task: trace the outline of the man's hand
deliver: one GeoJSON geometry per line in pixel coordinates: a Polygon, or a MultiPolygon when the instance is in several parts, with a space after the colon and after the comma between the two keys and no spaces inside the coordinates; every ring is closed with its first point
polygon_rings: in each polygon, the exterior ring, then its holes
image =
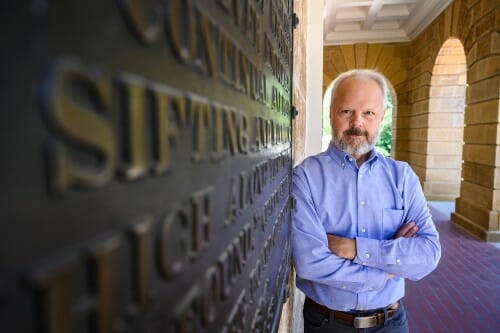
{"type": "Polygon", "coordinates": [[[393,237],[393,239],[396,239],[402,237],[406,238],[415,237],[419,229],[415,222],[412,221],[408,223],[404,223],[398,230],[393,237]]]}
{"type": "Polygon", "coordinates": [[[346,238],[333,235],[327,234],[328,242],[328,246],[331,251],[336,255],[345,259],[353,260],[356,255],[356,243],[354,239],[346,238]]]}

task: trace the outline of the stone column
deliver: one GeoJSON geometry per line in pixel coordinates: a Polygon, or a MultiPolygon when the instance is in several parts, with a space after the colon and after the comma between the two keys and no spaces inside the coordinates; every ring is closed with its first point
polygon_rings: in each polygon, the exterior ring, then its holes
{"type": "MultiPolygon", "coordinates": [[[[498,14],[494,10],[487,13],[478,13],[484,15],[481,20],[482,24],[475,27],[475,36],[481,36],[471,41],[466,41],[468,71],[467,76],[468,85],[467,89],[464,137],[465,143],[463,151],[463,179],[460,190],[460,196],[456,201],[456,212],[451,215],[452,221],[464,227],[472,233],[487,241],[500,242],[499,212],[500,208],[500,131],[499,76],[498,71],[500,60],[500,34],[491,27],[498,26],[498,14]]],[[[484,12],[489,8],[482,6],[484,12]]]]}

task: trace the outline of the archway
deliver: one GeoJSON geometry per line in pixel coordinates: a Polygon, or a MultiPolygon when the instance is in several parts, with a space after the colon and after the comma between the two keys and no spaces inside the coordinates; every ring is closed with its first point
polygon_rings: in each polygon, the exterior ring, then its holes
{"type": "Polygon", "coordinates": [[[466,74],[467,70],[465,53],[462,43],[457,38],[450,38],[442,46],[436,58],[432,73],[429,97],[429,104],[427,140],[426,173],[425,180],[423,185],[425,194],[428,200],[447,200],[451,201],[457,198],[460,192],[464,120],[466,81],[466,74]]]}

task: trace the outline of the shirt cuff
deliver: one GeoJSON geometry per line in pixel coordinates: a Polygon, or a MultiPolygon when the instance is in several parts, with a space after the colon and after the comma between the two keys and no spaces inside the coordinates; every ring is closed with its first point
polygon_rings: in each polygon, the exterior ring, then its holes
{"type": "Polygon", "coordinates": [[[360,237],[356,237],[355,242],[356,240],[356,257],[354,258],[354,262],[365,266],[373,267],[377,267],[381,261],[379,257],[379,240],[360,237]]]}
{"type": "Polygon", "coordinates": [[[356,256],[353,261],[354,263],[366,266],[367,272],[367,282],[364,289],[368,291],[377,290],[381,290],[385,285],[387,281],[387,272],[384,271],[377,268],[378,264],[380,261],[379,247],[380,245],[379,240],[360,237],[355,238],[356,244],[356,256]]]}

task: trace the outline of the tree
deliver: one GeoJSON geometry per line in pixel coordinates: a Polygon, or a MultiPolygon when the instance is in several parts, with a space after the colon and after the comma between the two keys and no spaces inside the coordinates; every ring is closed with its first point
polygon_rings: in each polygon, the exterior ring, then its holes
{"type": "Polygon", "coordinates": [[[392,117],[393,105],[392,96],[389,92],[387,98],[388,98],[387,107],[383,120],[381,124],[381,131],[379,140],[376,145],[376,150],[384,155],[389,156],[391,155],[391,151],[392,145],[391,147],[392,135],[392,117]]]}

